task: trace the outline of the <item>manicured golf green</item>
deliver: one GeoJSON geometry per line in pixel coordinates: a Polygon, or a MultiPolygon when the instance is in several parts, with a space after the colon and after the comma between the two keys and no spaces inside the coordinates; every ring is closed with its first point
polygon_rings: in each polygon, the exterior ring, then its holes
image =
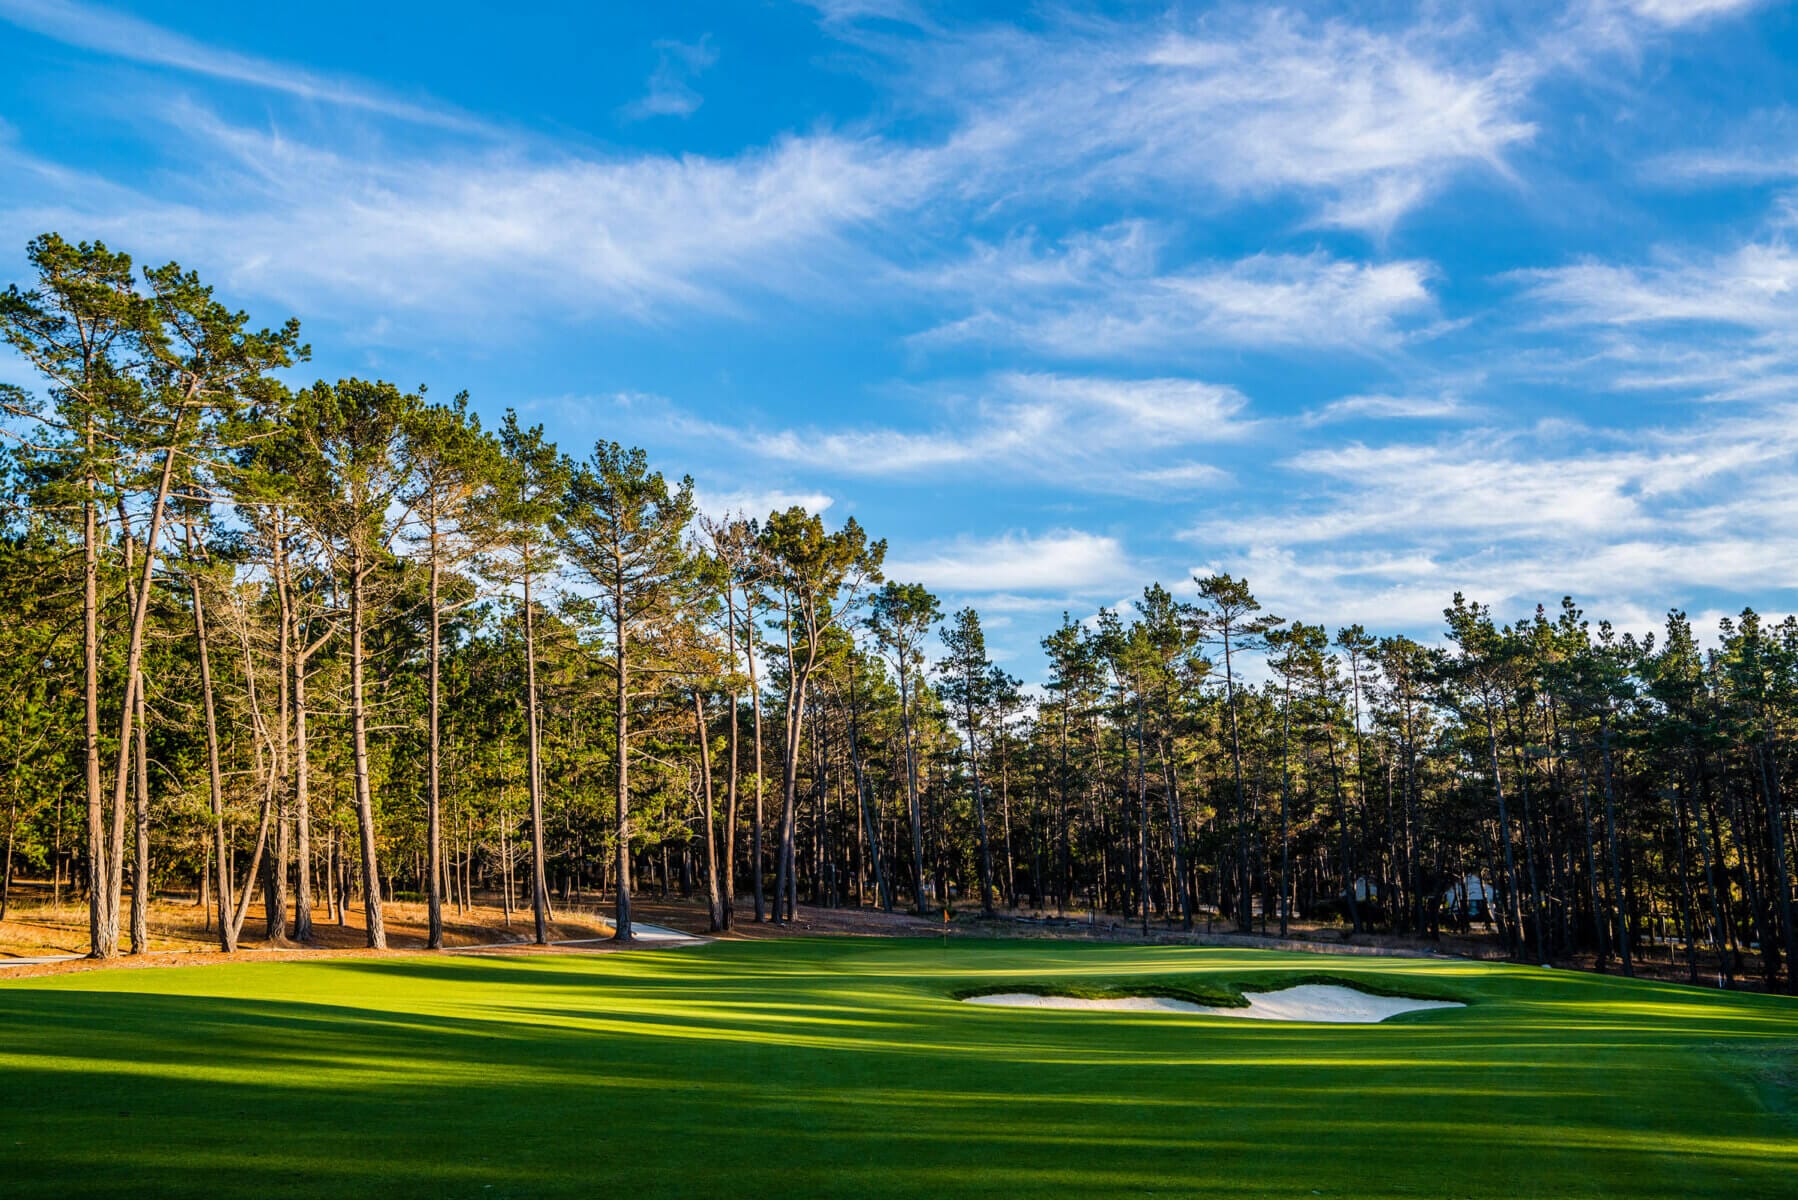
{"type": "Polygon", "coordinates": [[[414,957],[107,971],[0,984],[0,1195],[415,1196],[915,1196],[1790,1197],[1798,1194],[1798,1002],[1507,966],[1225,950],[1046,943],[823,939],[722,943],[686,950],[530,958],[414,957]],[[1140,985],[1211,996],[1321,977],[1383,991],[1468,1001],[1468,1008],[1407,1014],[1380,1025],[1283,1024],[1186,1015],[1020,1010],[960,1005],[951,996],[1002,985],[1096,991],[1140,985]]]}

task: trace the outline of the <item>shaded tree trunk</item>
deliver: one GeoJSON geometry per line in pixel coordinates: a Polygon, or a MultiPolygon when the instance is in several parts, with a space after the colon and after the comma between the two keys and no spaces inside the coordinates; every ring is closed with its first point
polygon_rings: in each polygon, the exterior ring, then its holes
{"type": "MultiPolygon", "coordinates": [[[[550,900],[547,882],[541,763],[541,737],[534,638],[534,609],[531,597],[532,575],[528,564],[523,575],[523,612],[528,740],[527,763],[532,843],[532,891],[535,944],[549,944],[548,927],[550,900]]],[[[625,926],[622,937],[629,938],[627,906],[625,926]]],[[[620,743],[622,748],[624,732],[621,726],[620,743]]]]}
{"type": "Polygon", "coordinates": [[[701,691],[694,689],[692,696],[701,763],[700,775],[702,788],[706,878],[708,897],[709,929],[714,933],[725,928],[718,866],[709,732],[701,691]]]}
{"type": "Polygon", "coordinates": [[[365,902],[366,941],[371,948],[386,949],[386,943],[375,833],[367,731],[364,636],[367,571],[360,554],[352,555],[350,578],[350,712],[352,731],[353,774],[365,902]]]}

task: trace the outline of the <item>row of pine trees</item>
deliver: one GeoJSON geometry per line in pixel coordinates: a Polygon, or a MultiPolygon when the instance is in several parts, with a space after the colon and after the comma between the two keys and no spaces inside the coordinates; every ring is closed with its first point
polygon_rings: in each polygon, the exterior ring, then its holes
{"type": "Polygon", "coordinates": [[[577,458],[510,413],[485,430],[462,395],[440,403],[381,380],[285,385],[308,356],[296,322],[260,329],[178,265],[140,270],[123,254],[46,235],[28,247],[35,277],[0,298],[0,329],[40,386],[0,388],[8,444],[0,516],[0,918],[21,872],[86,902],[93,955],[144,951],[157,896],[197,897],[228,952],[258,904],[267,939],[306,943],[315,920],[361,915],[370,946],[384,946],[383,902],[417,894],[440,947],[446,911],[495,902],[546,940],[558,905],[605,904],[625,939],[640,886],[701,897],[713,925],[795,918],[800,904],[1087,914],[1188,931],[1198,922],[1287,935],[1296,923],[1425,936],[1476,929],[1531,962],[1584,957],[1631,972],[1652,955],[1696,978],[1793,986],[1793,846],[1785,779],[1798,732],[1798,625],[1744,613],[1706,650],[1677,611],[1658,637],[1619,636],[1566,602],[1507,625],[1458,595],[1435,644],[1266,614],[1244,580],[1214,574],[1059,627],[1044,637],[1048,682],[1031,690],[992,662],[974,609],[945,614],[925,587],[883,578],[884,543],[796,507],[758,517],[699,512],[690,479],[669,480],[638,450],[603,440],[577,458]]]}

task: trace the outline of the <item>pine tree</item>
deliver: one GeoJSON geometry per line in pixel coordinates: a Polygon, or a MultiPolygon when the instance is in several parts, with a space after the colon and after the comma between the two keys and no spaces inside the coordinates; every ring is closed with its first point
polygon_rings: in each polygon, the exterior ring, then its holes
{"type": "Polygon", "coordinates": [[[602,440],[571,477],[560,516],[569,564],[594,590],[595,599],[612,635],[612,710],[617,758],[614,795],[617,845],[614,937],[621,942],[632,939],[631,822],[631,711],[634,698],[632,673],[639,629],[672,617],[684,599],[691,566],[683,536],[695,514],[691,479],[683,479],[671,489],[662,473],[650,470],[644,451],[602,440]]]}

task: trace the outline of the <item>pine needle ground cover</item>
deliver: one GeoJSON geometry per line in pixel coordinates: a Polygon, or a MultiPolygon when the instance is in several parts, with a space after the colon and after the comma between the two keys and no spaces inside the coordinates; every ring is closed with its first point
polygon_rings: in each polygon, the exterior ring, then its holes
{"type": "Polygon", "coordinates": [[[875,939],[721,942],[690,950],[583,956],[350,959],[99,972],[0,983],[0,1191],[9,1196],[89,1195],[328,1196],[1013,1196],[1092,1195],[1539,1197],[1789,1197],[1798,1193],[1798,1002],[1500,965],[1185,948],[875,939]],[[1466,1001],[1468,1008],[1409,1014],[1375,1026],[1285,1024],[1145,1013],[1007,1010],[961,1004],[956,997],[996,988],[1106,995],[1141,990],[1209,999],[1322,979],[1380,992],[1466,1001]]]}

